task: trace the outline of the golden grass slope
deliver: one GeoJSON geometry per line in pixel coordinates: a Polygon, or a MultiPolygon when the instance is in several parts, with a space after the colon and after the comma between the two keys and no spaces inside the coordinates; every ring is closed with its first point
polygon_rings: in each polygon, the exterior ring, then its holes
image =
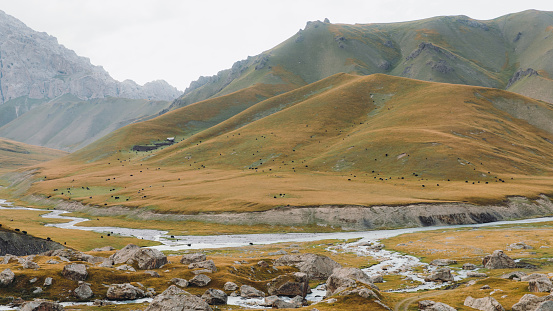
{"type": "Polygon", "coordinates": [[[0,172],[4,172],[10,170],[18,168],[30,166],[67,155],[67,152],[63,151],[30,145],[14,141],[0,137],[0,172]]]}
{"type": "Polygon", "coordinates": [[[492,200],[499,201],[510,195],[534,196],[551,192],[553,159],[553,129],[550,122],[553,111],[550,105],[509,92],[487,88],[427,82],[378,74],[369,76],[339,74],[290,92],[276,96],[252,105],[238,113],[202,130],[186,128],[183,124],[205,119],[205,112],[222,114],[215,103],[228,103],[228,98],[222,97],[179,109],[150,121],[128,126],[86,148],[63,159],[45,164],[39,175],[47,178],[33,185],[31,192],[104,206],[123,205],[176,213],[194,213],[208,211],[255,211],[287,206],[407,204],[421,202],[469,201],[475,203],[492,200]],[[133,144],[153,141],[171,136],[180,137],[177,144],[149,152],[133,152],[133,144]]]}

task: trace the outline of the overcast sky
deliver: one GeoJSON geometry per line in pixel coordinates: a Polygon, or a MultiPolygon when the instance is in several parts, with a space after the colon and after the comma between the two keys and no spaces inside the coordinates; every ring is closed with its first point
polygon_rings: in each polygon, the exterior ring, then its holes
{"type": "Polygon", "coordinates": [[[466,15],[476,19],[485,20],[528,9],[553,11],[553,1],[549,0],[491,0],[466,0],[462,1],[430,0],[276,0],[272,1],[254,0],[92,0],[0,0],[0,9],[22,21],[36,31],[42,31],[58,38],[59,42],[80,55],[90,58],[93,65],[101,65],[117,80],[131,79],[141,84],[162,78],[183,91],[192,81],[203,75],[214,75],[219,71],[231,67],[234,62],[260,53],[273,47],[293,35],[309,21],[329,18],[332,23],[377,23],[407,21],[442,15],[466,15]]]}

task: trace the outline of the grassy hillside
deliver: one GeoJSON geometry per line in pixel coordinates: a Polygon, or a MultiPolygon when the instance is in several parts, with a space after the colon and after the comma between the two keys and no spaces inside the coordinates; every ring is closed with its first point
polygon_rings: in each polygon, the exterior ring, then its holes
{"type": "MultiPolygon", "coordinates": [[[[73,151],[85,146],[116,129],[131,123],[154,117],[168,107],[170,103],[165,101],[156,101],[115,98],[93,99],[84,101],[70,94],[67,94],[24,112],[19,117],[0,128],[0,136],[30,144],[45,146],[62,150],[73,151]]],[[[9,105],[12,101],[5,105],[9,105]]]]}
{"type": "MultiPolygon", "coordinates": [[[[475,203],[501,200],[510,195],[536,196],[550,191],[553,180],[553,128],[550,123],[553,112],[551,105],[512,93],[489,88],[426,82],[384,75],[361,76],[338,74],[323,80],[259,102],[255,96],[244,102],[246,90],[187,106],[148,121],[126,126],[89,146],[64,158],[44,164],[38,176],[47,176],[32,186],[29,192],[104,206],[122,205],[152,209],[164,212],[191,213],[206,211],[255,211],[287,206],[404,204],[422,202],[469,201],[475,203]],[[132,150],[137,145],[151,145],[174,135],[177,143],[148,151],[132,150]]],[[[255,94],[267,86],[259,84],[255,94]]]]}
{"type": "Polygon", "coordinates": [[[30,166],[64,156],[68,153],[62,151],[41,147],[29,145],[3,138],[0,138],[0,173],[19,168],[30,166]]]}
{"type": "Polygon", "coordinates": [[[422,80],[500,88],[509,90],[553,103],[553,98],[548,88],[537,87],[531,82],[511,89],[509,82],[519,69],[526,70],[530,68],[539,73],[540,81],[547,80],[549,86],[549,76],[553,71],[553,58],[550,52],[553,47],[553,13],[530,10],[487,21],[478,21],[465,16],[447,16],[409,22],[386,24],[357,24],[353,25],[324,23],[319,21],[307,23],[305,28],[281,44],[257,56],[235,63],[233,67],[212,77],[204,77],[191,84],[183,96],[173,103],[173,108],[181,107],[198,101],[226,94],[257,83],[273,83],[294,86],[302,86],[341,72],[365,75],[383,73],[422,80]]]}

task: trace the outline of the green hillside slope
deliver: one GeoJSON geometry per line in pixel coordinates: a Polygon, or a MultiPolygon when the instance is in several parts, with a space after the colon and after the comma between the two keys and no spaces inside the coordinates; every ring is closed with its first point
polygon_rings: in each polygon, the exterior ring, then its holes
{"type": "Polygon", "coordinates": [[[173,103],[173,108],[181,107],[198,101],[230,93],[256,83],[274,83],[290,85],[305,85],[341,72],[365,75],[380,73],[429,81],[472,85],[507,89],[553,103],[553,98],[548,90],[551,85],[549,77],[553,70],[553,13],[530,10],[487,21],[478,21],[465,16],[447,16],[409,22],[386,24],[357,24],[353,25],[324,23],[319,21],[309,22],[305,28],[284,42],[260,55],[235,63],[231,69],[222,71],[214,77],[203,77],[193,83],[182,96],[173,103]],[[529,83],[511,89],[510,81],[518,70],[526,70],[530,68],[539,74],[541,84],[548,88],[536,87],[529,83]]]}

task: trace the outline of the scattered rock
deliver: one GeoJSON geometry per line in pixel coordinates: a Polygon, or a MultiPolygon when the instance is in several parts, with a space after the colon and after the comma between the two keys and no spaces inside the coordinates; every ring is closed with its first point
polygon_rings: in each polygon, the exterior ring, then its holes
{"type": "Polygon", "coordinates": [[[257,265],[263,268],[269,268],[270,265],[266,262],[266,261],[262,260],[258,262],[257,265]]]}
{"type": "Polygon", "coordinates": [[[209,274],[214,272],[210,269],[200,269],[198,270],[194,270],[191,272],[195,275],[207,273],[209,274]]]}
{"type": "Polygon", "coordinates": [[[522,278],[523,277],[527,275],[527,274],[521,271],[512,271],[514,272],[509,272],[504,274],[500,276],[500,278],[507,279],[512,279],[521,280],[522,278]]]}
{"type": "Polygon", "coordinates": [[[95,248],[92,250],[90,251],[97,252],[106,252],[111,251],[116,249],[110,246],[105,246],[100,248],[95,248]]]}
{"type": "Polygon", "coordinates": [[[522,281],[529,282],[529,281],[538,279],[543,278],[548,278],[548,275],[539,273],[533,273],[529,275],[524,275],[520,277],[521,282],[522,281]]]}
{"type": "Polygon", "coordinates": [[[59,261],[58,261],[51,259],[47,261],[46,260],[46,264],[59,264],[59,261]]]}
{"type": "Polygon", "coordinates": [[[339,292],[347,289],[353,287],[357,287],[358,282],[364,284],[373,289],[378,290],[378,287],[371,283],[370,279],[361,269],[355,268],[339,268],[335,269],[331,276],[326,280],[326,286],[327,296],[331,296],[339,292]]]}
{"type": "Polygon", "coordinates": [[[133,300],[145,297],[147,295],[142,290],[134,286],[129,283],[125,283],[123,284],[114,284],[110,285],[107,291],[106,295],[107,299],[112,300],[133,300]]]}
{"type": "Polygon", "coordinates": [[[524,243],[525,242],[518,242],[509,245],[509,248],[514,249],[533,249],[533,247],[524,243]]]}
{"type": "Polygon", "coordinates": [[[80,283],[79,281],[79,285],[73,292],[73,293],[78,300],[88,300],[94,296],[93,292],[89,284],[81,281],[80,283]]]}
{"type": "Polygon", "coordinates": [[[369,277],[371,282],[374,283],[382,283],[384,282],[383,277],[383,276],[379,274],[374,274],[376,275],[373,275],[369,277]]]}
{"type": "MultiPolygon", "coordinates": [[[[512,310],[515,311],[532,311],[537,310],[538,306],[544,302],[547,301],[551,301],[553,300],[553,296],[551,295],[550,295],[539,297],[535,295],[531,294],[525,294],[517,303],[512,306],[512,310]]],[[[553,310],[553,309],[547,309],[549,310],[553,310]]]]}
{"type": "Polygon", "coordinates": [[[435,271],[429,276],[425,278],[426,283],[427,282],[435,282],[439,281],[444,282],[454,281],[454,278],[449,268],[440,268],[435,271]]]}
{"type": "Polygon", "coordinates": [[[488,269],[511,269],[516,268],[516,264],[513,259],[508,256],[504,254],[502,250],[496,250],[490,255],[485,256],[482,262],[483,266],[488,269]]]}
{"type": "Polygon", "coordinates": [[[86,265],[82,264],[69,264],[63,267],[62,274],[65,278],[75,281],[83,281],[87,279],[88,273],[86,265]]]}
{"type": "Polygon", "coordinates": [[[34,283],[39,280],[37,279],[39,278],[34,277],[36,278],[32,278],[30,281],[29,279],[29,283],[33,284],[34,283]]]}
{"type": "Polygon", "coordinates": [[[202,253],[194,253],[192,254],[184,254],[182,257],[180,261],[182,264],[189,265],[189,264],[197,262],[206,261],[206,255],[202,253]]]}
{"type": "Polygon", "coordinates": [[[488,285],[485,285],[480,288],[482,290],[487,290],[492,288],[488,285]]]}
{"type": "Polygon", "coordinates": [[[183,288],[188,287],[189,283],[186,279],[178,278],[174,278],[170,280],[172,281],[171,282],[176,285],[183,288]]]}
{"type": "Polygon", "coordinates": [[[113,259],[109,258],[106,258],[99,266],[99,267],[112,268],[114,264],[114,263],[113,259]]]}
{"type": "Polygon", "coordinates": [[[485,273],[481,273],[470,271],[468,272],[467,273],[467,277],[487,277],[487,274],[485,273]]]}
{"type": "Polygon", "coordinates": [[[298,296],[305,297],[309,290],[309,279],[307,278],[307,274],[300,272],[282,275],[281,275],[273,279],[267,284],[268,290],[269,295],[284,296],[293,297],[298,296]]]}
{"type": "Polygon", "coordinates": [[[35,287],[35,289],[31,292],[36,295],[42,294],[43,291],[41,287],[35,287]]]}
{"type": "Polygon", "coordinates": [[[125,264],[122,265],[117,267],[116,266],[116,270],[123,271],[127,271],[136,272],[136,268],[135,270],[132,266],[125,264]]]}
{"type": "Polygon", "coordinates": [[[191,295],[187,292],[179,288],[174,285],[169,286],[163,293],[155,297],[145,311],[156,311],[179,310],[212,311],[211,307],[203,300],[197,296],[191,295]]]}
{"type": "Polygon", "coordinates": [[[465,263],[464,265],[463,263],[462,269],[465,270],[473,270],[477,268],[477,266],[471,263],[465,263]]]}
{"type": "Polygon", "coordinates": [[[285,255],[288,253],[284,250],[278,250],[280,251],[273,252],[269,252],[268,255],[269,256],[285,255]]]}
{"type": "Polygon", "coordinates": [[[418,301],[418,306],[419,310],[424,311],[456,311],[456,309],[446,304],[440,302],[436,302],[429,300],[418,301]]]}
{"type": "Polygon", "coordinates": [[[553,284],[549,278],[545,277],[541,277],[543,278],[534,279],[529,281],[528,291],[532,292],[550,292],[553,288],[553,284]]]}
{"type": "Polygon", "coordinates": [[[375,298],[378,300],[379,298],[375,293],[373,290],[363,287],[359,288],[353,288],[355,289],[341,291],[339,294],[341,296],[353,295],[357,295],[363,298],[369,299],[370,298],[375,298]]]}
{"type": "Polygon", "coordinates": [[[0,287],[4,287],[8,286],[12,284],[15,278],[15,274],[9,268],[4,270],[0,273],[0,287]]]}
{"type": "Polygon", "coordinates": [[[150,275],[152,277],[158,278],[161,277],[158,272],[150,270],[147,270],[143,273],[150,275]]]}
{"type": "Polygon", "coordinates": [[[224,285],[224,290],[227,291],[234,291],[238,289],[238,288],[237,284],[236,284],[232,282],[226,282],[224,285]]]}
{"type": "Polygon", "coordinates": [[[8,254],[6,254],[3,259],[2,264],[8,264],[13,261],[19,262],[18,261],[18,257],[14,255],[8,254]]]}
{"type": "Polygon", "coordinates": [[[64,309],[62,305],[56,302],[51,301],[42,299],[35,299],[35,300],[28,302],[23,303],[22,307],[21,307],[20,311],[63,311],[64,309]]]}
{"type": "Polygon", "coordinates": [[[47,277],[44,282],[43,286],[51,286],[53,282],[53,278],[51,277],[47,277]]]}
{"type": "Polygon", "coordinates": [[[437,266],[446,266],[454,264],[457,264],[457,262],[456,260],[444,259],[436,259],[432,261],[431,260],[430,265],[437,266]]]}
{"type": "Polygon", "coordinates": [[[201,261],[192,263],[187,267],[190,269],[207,269],[212,271],[213,272],[217,272],[217,269],[215,265],[213,260],[208,260],[204,261],[201,261]]]}
{"type": "Polygon", "coordinates": [[[32,269],[37,270],[41,267],[38,264],[30,260],[26,260],[23,264],[23,269],[32,269]]]}
{"type": "Polygon", "coordinates": [[[209,289],[202,295],[202,299],[203,299],[210,305],[226,305],[227,303],[228,297],[226,293],[220,290],[216,289],[209,289]]]}
{"type": "Polygon", "coordinates": [[[200,275],[197,275],[189,281],[189,285],[197,286],[198,287],[202,287],[206,286],[211,282],[211,278],[203,274],[198,274],[200,275]]]}
{"type": "Polygon", "coordinates": [[[307,274],[309,279],[321,280],[325,280],[332,274],[334,269],[341,268],[341,265],[330,258],[325,256],[307,253],[308,254],[290,255],[285,255],[279,258],[275,261],[274,266],[295,266],[302,272],[307,274]]]}
{"type": "Polygon", "coordinates": [[[258,290],[251,286],[247,285],[242,285],[240,288],[240,296],[244,298],[252,298],[265,297],[265,293],[259,290],[258,290]]]}
{"type": "Polygon", "coordinates": [[[488,296],[483,298],[480,298],[476,299],[470,296],[469,296],[464,300],[464,305],[472,308],[484,311],[506,311],[503,307],[497,300],[492,297],[488,296]]]}
{"type": "Polygon", "coordinates": [[[141,248],[133,244],[129,244],[108,258],[113,260],[114,265],[125,263],[131,265],[137,264],[138,269],[144,270],[153,269],[157,269],[168,263],[166,256],[158,250],[154,249],[145,248],[141,248]]]}

